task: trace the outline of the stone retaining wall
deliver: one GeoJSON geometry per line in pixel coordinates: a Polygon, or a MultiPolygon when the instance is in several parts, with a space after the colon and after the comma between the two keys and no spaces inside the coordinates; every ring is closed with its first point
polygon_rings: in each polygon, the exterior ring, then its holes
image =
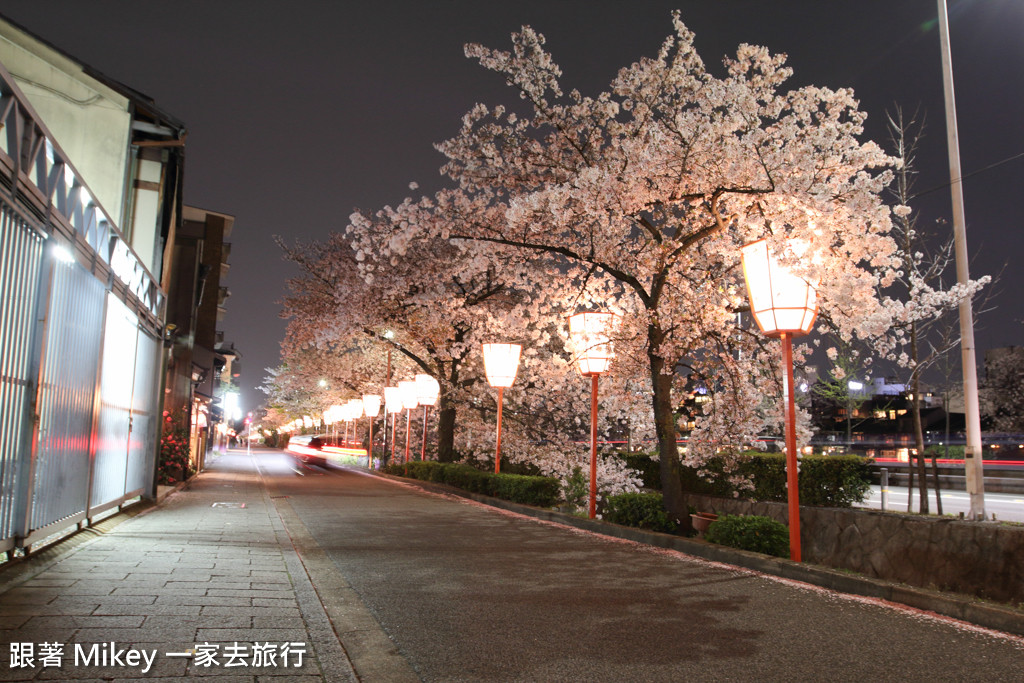
{"type": "MultiPolygon", "coordinates": [[[[801,507],[802,560],[825,566],[855,571],[864,575],[921,587],[957,592],[1005,603],[1024,604],[1024,526],[1013,526],[992,522],[970,522],[949,518],[924,517],[916,515],[858,509],[801,507]]],[[[713,511],[719,514],[764,515],[788,524],[787,505],[782,503],[757,502],[690,495],[688,504],[701,511],[713,511]]]]}

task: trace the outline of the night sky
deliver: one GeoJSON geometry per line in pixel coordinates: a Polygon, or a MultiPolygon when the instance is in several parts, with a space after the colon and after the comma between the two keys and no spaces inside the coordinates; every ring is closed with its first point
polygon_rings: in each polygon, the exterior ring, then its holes
{"type": "MultiPolygon", "coordinates": [[[[277,316],[291,268],[283,262],[272,238],[318,240],[343,227],[354,208],[372,210],[402,201],[412,180],[428,193],[444,185],[438,171],[443,159],[431,146],[457,133],[461,116],[475,103],[513,103],[517,96],[496,76],[463,57],[463,43],[474,42],[508,50],[510,34],[526,23],[542,33],[563,73],[562,87],[593,95],[605,88],[618,69],[655,52],[671,31],[670,10],[680,8],[705,62],[721,76],[720,58],[744,41],[786,53],[795,72],[790,84],[853,88],[869,116],[868,137],[884,144],[886,108],[925,109],[931,127],[919,157],[919,192],[937,188],[919,199],[922,225],[951,218],[939,44],[935,0],[860,0],[853,2],[738,0],[550,0],[497,3],[479,0],[399,2],[184,0],[142,3],[137,0],[3,0],[0,13],[102,73],[148,95],[188,126],[185,203],[235,216],[225,334],[243,354],[243,403],[248,410],[264,397],[256,390],[269,366],[276,366],[285,323],[277,316]]],[[[1019,0],[948,0],[972,276],[995,273],[1007,265],[989,312],[976,330],[980,364],[986,348],[1023,343],[1024,277],[1017,263],[1024,249],[1024,94],[1024,3],[1019,0]]]]}

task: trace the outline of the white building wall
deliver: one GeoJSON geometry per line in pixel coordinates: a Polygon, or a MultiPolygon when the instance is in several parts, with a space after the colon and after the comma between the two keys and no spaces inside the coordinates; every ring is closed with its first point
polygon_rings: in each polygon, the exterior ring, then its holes
{"type": "MultiPolygon", "coordinates": [[[[128,99],[84,73],[81,66],[45,44],[0,20],[0,61],[8,70],[54,136],[58,145],[64,150],[99,203],[120,229],[124,229],[124,197],[131,129],[131,117],[128,99]]],[[[144,260],[148,269],[154,273],[151,235],[147,247],[136,251],[144,260]]]]}

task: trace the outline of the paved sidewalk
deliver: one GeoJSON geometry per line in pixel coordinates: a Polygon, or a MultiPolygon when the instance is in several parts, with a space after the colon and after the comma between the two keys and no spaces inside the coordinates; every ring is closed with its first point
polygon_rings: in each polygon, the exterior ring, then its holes
{"type": "Polygon", "coordinates": [[[0,680],[137,679],[153,680],[199,676],[230,676],[233,681],[353,681],[357,679],[251,458],[243,451],[233,451],[219,458],[185,490],[172,494],[161,504],[68,551],[51,553],[0,569],[0,680]]]}

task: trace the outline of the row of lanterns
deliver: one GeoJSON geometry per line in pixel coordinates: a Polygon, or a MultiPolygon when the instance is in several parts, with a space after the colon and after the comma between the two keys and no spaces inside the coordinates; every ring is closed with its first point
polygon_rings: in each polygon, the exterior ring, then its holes
{"type": "MultiPolygon", "coordinates": [[[[816,286],[783,267],[770,251],[767,240],[761,239],[742,248],[742,262],[751,312],[762,334],[782,340],[787,408],[785,412],[791,559],[800,561],[799,512],[795,431],[795,399],[793,385],[792,338],[807,334],[813,326],[817,313],[816,286]]],[[[575,349],[574,361],[580,375],[591,379],[591,457],[590,461],[589,518],[596,517],[597,403],[599,376],[609,370],[614,355],[611,334],[616,316],[607,312],[583,312],[571,316],[568,321],[570,339],[575,349]]],[[[387,413],[392,415],[392,458],[394,454],[394,436],[396,415],[403,410],[407,411],[405,459],[408,463],[412,409],[424,407],[423,444],[420,459],[425,457],[428,410],[438,401],[439,387],[437,380],[426,374],[419,374],[414,381],[400,381],[397,387],[385,387],[383,404],[387,413]]],[[[498,390],[495,472],[500,472],[503,394],[516,380],[522,345],[510,343],[487,343],[482,345],[485,373],[489,385],[498,390]]],[[[362,416],[377,417],[381,407],[381,396],[365,395],[362,400],[354,399],[344,406],[331,406],[342,411],[343,419],[357,419],[362,416]]],[[[801,251],[796,243],[789,241],[786,247],[799,256],[801,251]]],[[[372,450],[372,419],[369,442],[372,450]]],[[[373,453],[368,453],[368,465],[373,453]]]]}

